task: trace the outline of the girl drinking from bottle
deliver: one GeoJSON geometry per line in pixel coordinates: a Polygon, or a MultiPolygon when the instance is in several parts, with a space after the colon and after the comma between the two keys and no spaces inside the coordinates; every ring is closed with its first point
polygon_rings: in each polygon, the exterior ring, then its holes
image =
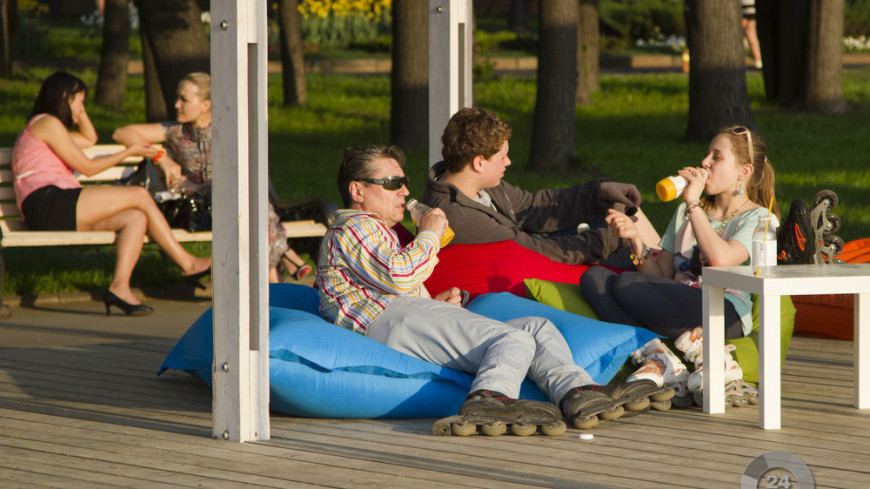
{"type": "MultiPolygon", "coordinates": [[[[761,137],[744,127],[736,126],[722,130],[712,141],[700,168],[686,167],[677,173],[689,182],[682,195],[683,202],[677,208],[661,240],[661,251],[654,257],[643,244],[633,220],[611,208],[606,220],[612,233],[630,242],[638,271],[617,274],[603,267],[592,267],[582,275],[580,283],[583,294],[601,320],[647,328],[670,339],[689,361],[695,362],[701,350],[702,293],[699,287],[702,266],[733,266],[750,264],[752,249],[752,235],[760,216],[766,216],[774,193],[774,173],[761,137]]],[[[637,378],[655,378],[670,383],[685,383],[689,377],[685,367],[660,341],[654,340],[633,355],[643,366],[633,375],[637,378]]],[[[749,293],[727,289],[726,294],[725,317],[726,339],[744,337],[752,331],[751,302],[749,293]]],[[[730,374],[726,374],[726,382],[737,377],[739,366],[731,359],[730,374]]],[[[774,199],[771,213],[778,218],[779,212],[774,199]]]]}

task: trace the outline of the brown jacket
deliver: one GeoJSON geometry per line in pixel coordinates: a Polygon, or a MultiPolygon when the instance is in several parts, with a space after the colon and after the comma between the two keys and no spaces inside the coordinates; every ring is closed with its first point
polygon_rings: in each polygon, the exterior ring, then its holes
{"type": "Polygon", "coordinates": [[[439,162],[430,169],[425,192],[420,200],[429,206],[441,208],[445,213],[456,236],[453,243],[460,244],[486,243],[510,240],[557,261],[570,264],[591,263],[607,257],[621,246],[621,240],[613,235],[606,227],[599,227],[577,234],[573,232],[578,224],[601,221],[610,205],[600,197],[600,183],[604,180],[595,180],[564,189],[550,190],[546,189],[531,193],[502,181],[498,186],[486,190],[497,210],[483,205],[462,194],[455,186],[436,180],[445,170],[444,162],[439,162]],[[558,235],[539,236],[543,233],[554,233],[564,231],[558,235]]]}

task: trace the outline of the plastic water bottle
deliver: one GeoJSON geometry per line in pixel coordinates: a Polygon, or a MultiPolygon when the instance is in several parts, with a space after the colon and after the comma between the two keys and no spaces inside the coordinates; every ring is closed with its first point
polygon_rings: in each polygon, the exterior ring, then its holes
{"type": "Polygon", "coordinates": [[[762,267],[777,266],[776,254],[777,246],[775,227],[771,216],[759,216],[758,220],[758,224],[753,233],[753,241],[752,268],[762,267]]]}
{"type": "MultiPolygon", "coordinates": [[[[420,218],[431,209],[430,207],[417,201],[418,200],[412,198],[407,201],[406,206],[415,225],[418,224],[420,218]]],[[[446,246],[451,242],[455,235],[451,228],[448,226],[442,235],[440,245],[442,248],[446,246]]]]}
{"type": "MultiPolygon", "coordinates": [[[[667,177],[659,181],[656,185],[656,192],[658,196],[662,201],[667,202],[671,201],[681,196],[688,184],[688,182],[684,177],[677,175],[667,177]]],[[[707,171],[703,169],[699,169],[706,179],[707,171]]]]}

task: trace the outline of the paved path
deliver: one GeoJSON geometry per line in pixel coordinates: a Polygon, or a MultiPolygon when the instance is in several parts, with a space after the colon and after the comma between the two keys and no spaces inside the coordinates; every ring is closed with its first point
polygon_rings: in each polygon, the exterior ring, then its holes
{"type": "Polygon", "coordinates": [[[107,317],[102,301],[71,301],[28,307],[13,307],[13,317],[0,322],[0,348],[24,348],[51,347],[129,342],[157,338],[179,338],[187,329],[211,304],[210,298],[197,298],[190,300],[157,299],[149,298],[144,301],[155,309],[154,314],[143,317],[128,317],[121,314],[116,309],[107,317]]]}
{"type": "MultiPolygon", "coordinates": [[[[102,301],[92,299],[100,294],[75,293],[25,298],[13,297],[11,301],[4,300],[12,309],[12,317],[0,321],[0,348],[17,348],[52,347],[123,342],[157,338],[179,339],[189,327],[211,304],[211,287],[204,291],[196,291],[195,295],[190,287],[177,285],[143,291],[137,290],[137,295],[145,303],[154,308],[154,314],[142,317],[126,317],[115,307],[107,317],[102,301]]],[[[313,286],[313,272],[298,283],[313,286]]]]}

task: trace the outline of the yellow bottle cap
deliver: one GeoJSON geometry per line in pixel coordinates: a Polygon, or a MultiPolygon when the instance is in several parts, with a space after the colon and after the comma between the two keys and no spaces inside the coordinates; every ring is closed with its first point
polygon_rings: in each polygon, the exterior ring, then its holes
{"type": "Polygon", "coordinates": [[[656,192],[658,196],[662,201],[667,202],[672,200],[677,197],[677,188],[674,181],[670,178],[665,178],[656,183],[656,192]]]}

